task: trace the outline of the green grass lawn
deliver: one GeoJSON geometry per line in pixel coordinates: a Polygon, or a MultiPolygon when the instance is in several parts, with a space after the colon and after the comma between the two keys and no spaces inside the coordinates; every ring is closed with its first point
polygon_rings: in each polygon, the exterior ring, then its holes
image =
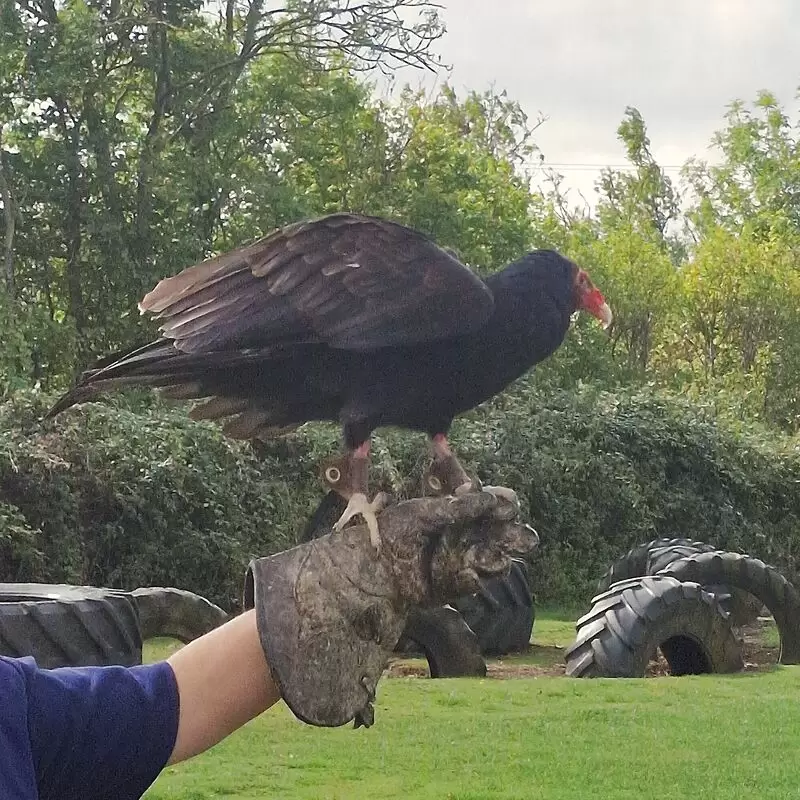
{"type": "MultiPolygon", "coordinates": [[[[714,798],[800,798],[800,706],[800,667],[781,667],[767,672],[729,676],[701,676],[631,680],[575,680],[559,678],[429,680],[417,678],[386,678],[379,687],[375,726],[369,730],[319,729],[299,724],[282,705],[266,713],[213,750],[185,764],[167,770],[146,796],[147,800],[258,799],[262,798],[376,800],[400,798],[432,798],[447,800],[592,798],[596,800],[714,798]]],[[[538,615],[532,655],[523,657],[547,665],[574,634],[574,625],[553,615],[538,615]]],[[[162,641],[149,645],[149,657],[161,657],[171,645],[162,641]]]]}

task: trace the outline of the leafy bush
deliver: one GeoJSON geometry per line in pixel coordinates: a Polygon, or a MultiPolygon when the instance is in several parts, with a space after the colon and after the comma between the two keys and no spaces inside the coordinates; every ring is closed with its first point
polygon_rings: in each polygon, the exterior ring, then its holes
{"type": "MultiPolygon", "coordinates": [[[[194,590],[225,606],[236,606],[247,559],[290,547],[323,493],[317,475],[319,459],[338,448],[338,433],[333,426],[310,426],[288,437],[252,447],[225,439],[214,425],[190,422],[184,409],[165,406],[153,399],[115,397],[110,405],[89,405],[70,411],[51,423],[40,423],[48,398],[20,393],[0,408],[0,580],[58,581],[116,586],[173,585],[194,590]]],[[[512,486],[518,491],[529,521],[541,534],[541,547],[530,563],[538,603],[583,607],[607,564],[632,545],[661,535],[693,536],[727,548],[741,548],[775,564],[796,578],[798,553],[800,459],[790,440],[726,430],[689,403],[639,392],[610,395],[585,386],[573,392],[536,390],[526,382],[458,422],[451,437],[465,464],[487,482],[512,486]]],[[[374,440],[374,483],[403,496],[413,494],[426,460],[424,437],[389,430],[374,440]]]]}

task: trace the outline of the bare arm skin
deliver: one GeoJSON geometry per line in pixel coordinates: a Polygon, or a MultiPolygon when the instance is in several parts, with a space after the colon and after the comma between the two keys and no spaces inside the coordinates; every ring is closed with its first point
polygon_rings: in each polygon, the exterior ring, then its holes
{"type": "Polygon", "coordinates": [[[271,677],[258,636],[255,611],[250,610],[185,646],[167,659],[176,677],[180,698],[180,712],[177,738],[169,763],[174,764],[192,757],[211,747],[276,703],[281,697],[271,677]]]}

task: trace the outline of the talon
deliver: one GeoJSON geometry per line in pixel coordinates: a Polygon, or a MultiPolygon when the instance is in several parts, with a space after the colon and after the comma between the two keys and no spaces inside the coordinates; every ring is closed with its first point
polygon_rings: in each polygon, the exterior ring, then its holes
{"type": "Polygon", "coordinates": [[[357,515],[363,518],[368,528],[370,541],[377,554],[380,552],[381,542],[377,518],[377,514],[385,508],[389,501],[388,495],[383,492],[378,493],[371,503],[364,493],[356,492],[351,497],[345,510],[333,527],[334,531],[339,532],[357,515]]]}
{"type": "Polygon", "coordinates": [[[484,486],[481,490],[491,494],[497,498],[505,500],[520,509],[520,502],[517,493],[511,488],[500,486],[484,486]]]}

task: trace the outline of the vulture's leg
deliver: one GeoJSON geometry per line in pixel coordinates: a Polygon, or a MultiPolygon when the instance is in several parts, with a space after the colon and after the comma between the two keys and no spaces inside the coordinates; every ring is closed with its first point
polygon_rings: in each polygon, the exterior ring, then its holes
{"type": "Polygon", "coordinates": [[[472,491],[484,491],[509,501],[519,506],[519,501],[515,492],[510,488],[499,486],[482,486],[479,480],[471,478],[460,463],[450,447],[445,434],[441,433],[433,436],[431,440],[434,459],[423,478],[427,490],[437,495],[444,494],[460,495],[472,491]]]}
{"type": "Polygon", "coordinates": [[[426,472],[423,478],[426,490],[435,494],[450,495],[461,494],[478,488],[460,463],[449,445],[446,434],[439,433],[431,437],[431,446],[433,454],[433,461],[426,472]]]}
{"type": "Polygon", "coordinates": [[[323,467],[323,478],[326,484],[348,501],[347,507],[332,529],[340,532],[348,522],[356,516],[361,516],[367,524],[371,543],[377,552],[380,548],[380,538],[377,519],[377,514],[388,504],[388,496],[384,493],[379,493],[372,501],[368,501],[368,486],[370,442],[368,440],[354,449],[350,449],[342,456],[327,461],[323,467]]]}

